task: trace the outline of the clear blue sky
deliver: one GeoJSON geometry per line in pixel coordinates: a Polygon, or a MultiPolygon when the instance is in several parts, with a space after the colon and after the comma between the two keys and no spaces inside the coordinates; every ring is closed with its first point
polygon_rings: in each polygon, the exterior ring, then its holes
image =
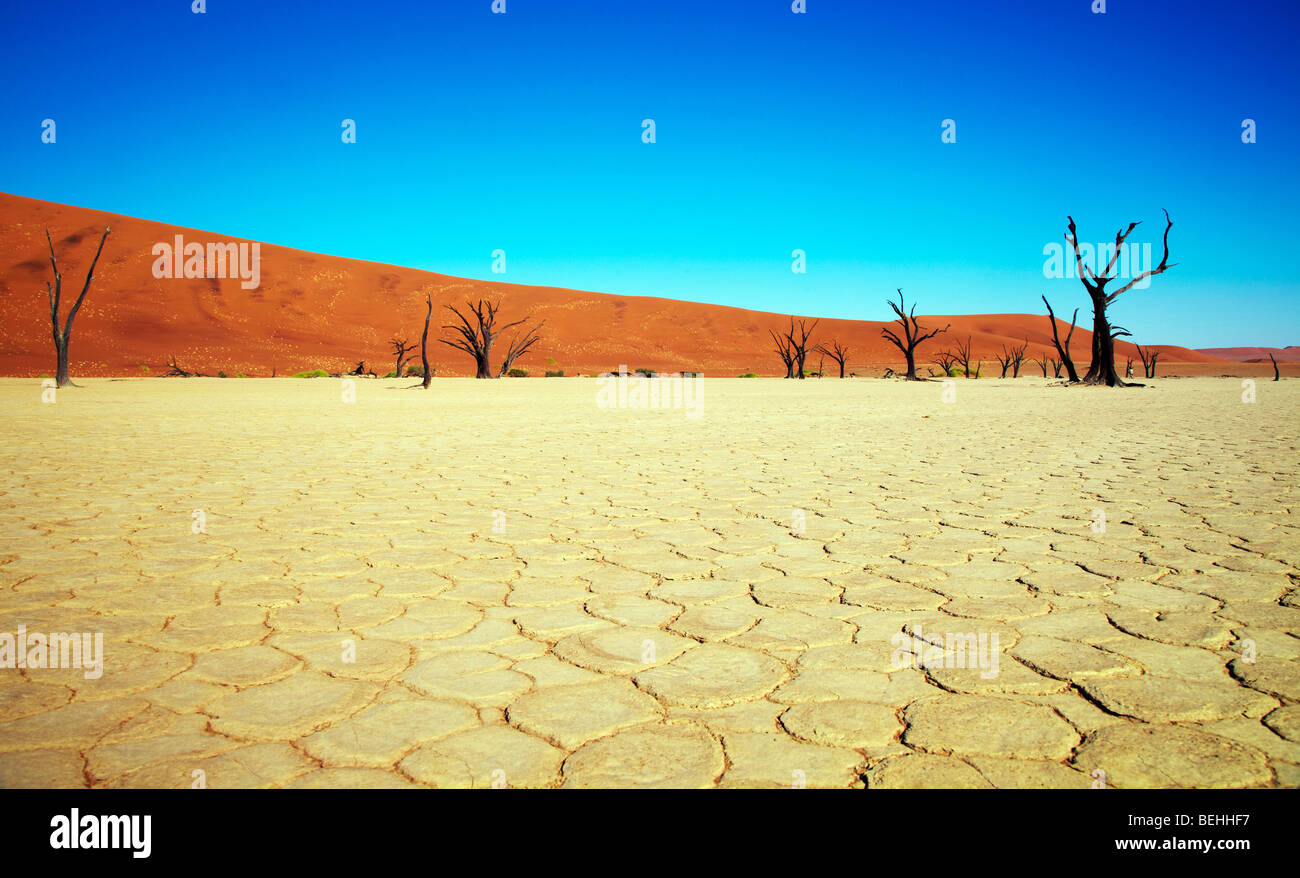
{"type": "Polygon", "coordinates": [[[1059,240],[1072,213],[1085,241],[1104,242],[1131,219],[1143,221],[1132,240],[1159,243],[1163,207],[1174,217],[1171,271],[1116,301],[1113,317],[1142,341],[1193,346],[1300,344],[1300,284],[1294,267],[1297,184],[1297,4],[1292,0],[1108,0],[1106,14],[1093,14],[1090,0],[807,0],[807,14],[793,15],[787,0],[508,0],[506,15],[491,14],[491,0],[388,2],[208,0],[206,14],[192,14],[189,0],[5,2],[1,17],[0,190],[311,250],[467,276],[850,318],[887,319],[884,298],[901,285],[925,313],[1039,312],[1044,291],[1059,311],[1090,313],[1077,280],[1043,278],[1043,246],[1059,240]],[[807,251],[807,274],[789,271],[794,248],[807,251]],[[508,274],[491,274],[491,253],[506,250],[508,274]],[[955,119],[957,143],[941,144],[941,120],[955,119]],[[357,121],[357,144],[340,142],[344,118],[357,121]],[[1240,142],[1245,118],[1257,120],[1258,143],[1240,142]],[[640,142],[644,118],[656,120],[657,144],[640,142]],[[45,117],[57,121],[57,143],[40,142],[45,117]]]}

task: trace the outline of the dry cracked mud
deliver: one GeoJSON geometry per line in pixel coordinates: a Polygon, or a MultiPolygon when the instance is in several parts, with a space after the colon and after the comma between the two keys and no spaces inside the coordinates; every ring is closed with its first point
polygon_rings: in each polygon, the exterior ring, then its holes
{"type": "Polygon", "coordinates": [[[0,633],[102,633],[103,676],[68,667],[0,667],[0,787],[622,787],[1294,787],[1300,784],[1300,597],[1297,593],[1296,434],[1300,382],[1259,383],[1256,403],[1244,403],[1239,379],[1167,379],[1126,391],[1050,386],[1040,379],[959,381],[950,404],[937,383],[704,379],[701,418],[679,410],[599,409],[591,379],[439,380],[426,392],[395,381],[357,381],[355,403],[343,403],[339,380],[91,379],[44,405],[36,380],[0,379],[4,442],[0,446],[0,633]]]}

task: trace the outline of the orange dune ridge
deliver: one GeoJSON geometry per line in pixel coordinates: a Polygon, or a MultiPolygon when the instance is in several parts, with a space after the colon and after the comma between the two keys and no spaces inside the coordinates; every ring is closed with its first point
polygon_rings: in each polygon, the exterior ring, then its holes
{"type": "MultiPolygon", "coordinates": [[[[443,306],[480,298],[500,298],[504,322],[526,316],[545,322],[541,341],[515,364],[538,376],[548,369],[587,375],[626,366],[720,376],[785,374],[767,333],[788,325],[788,315],[652,297],[638,297],[483,281],[260,244],[260,285],[247,290],[232,262],[227,278],[155,278],[156,243],[253,243],[244,239],[0,193],[0,374],[15,376],[51,375],[55,364],[45,284],[52,280],[44,231],[49,226],[64,281],[64,314],[75,299],[104,225],[113,227],[90,291],[75,322],[70,346],[73,376],[160,375],[172,354],[183,368],[208,374],[287,375],[311,369],[346,370],[361,360],[381,375],[394,367],[387,340],[397,334],[418,345],[428,292],[435,303],[428,355],[439,376],[473,375],[470,357],[434,341],[452,316],[443,306]]],[[[986,378],[999,374],[995,356],[1003,346],[1028,342],[1030,358],[1054,355],[1046,315],[918,315],[924,328],[952,324],[949,332],[920,346],[917,366],[923,375],[936,354],[969,336],[986,378]]],[[[887,367],[901,368],[902,357],[879,333],[887,322],[821,319],[812,341],[837,340],[850,349],[848,370],[878,377],[887,367]]],[[[1162,356],[1160,374],[1243,374],[1253,367],[1180,347],[1156,345],[1162,356]]],[[[1070,349],[1082,372],[1089,358],[1091,333],[1081,325],[1075,332],[1070,349]]],[[[1121,340],[1116,347],[1121,371],[1128,356],[1142,375],[1135,347],[1121,340]]],[[[1063,297],[1053,305],[1067,316],[1076,305],[1063,297]]],[[[505,333],[493,353],[498,361],[511,337],[505,333]]],[[[1042,375],[1037,365],[1026,363],[1021,375],[1042,375]]],[[[811,353],[806,368],[816,369],[821,357],[811,353]]],[[[881,290],[881,312],[890,291],[881,290]]],[[[837,369],[827,356],[827,374],[837,369]]]]}

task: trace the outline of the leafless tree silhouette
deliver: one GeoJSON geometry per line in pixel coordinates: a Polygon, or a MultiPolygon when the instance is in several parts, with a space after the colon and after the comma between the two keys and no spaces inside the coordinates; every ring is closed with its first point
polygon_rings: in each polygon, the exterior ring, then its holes
{"type": "Polygon", "coordinates": [[[388,342],[394,352],[396,359],[395,375],[399,378],[403,377],[403,368],[408,359],[413,356],[416,345],[406,343],[405,337],[399,337],[395,336],[388,342]]]}
{"type": "Polygon", "coordinates": [[[426,304],[427,310],[421,340],[421,354],[423,375],[423,379],[420,386],[424,389],[429,389],[432,375],[427,354],[427,346],[428,334],[432,310],[431,296],[426,293],[426,304]]]}
{"type": "Polygon", "coordinates": [[[950,375],[954,365],[958,362],[958,358],[955,354],[948,350],[943,350],[935,356],[934,363],[942,369],[945,376],[950,375]]]}
{"type": "Polygon", "coordinates": [[[527,352],[540,338],[538,332],[544,324],[544,321],[531,328],[527,328],[521,333],[516,333],[507,349],[498,377],[506,375],[517,358],[527,352]]]}
{"type": "Polygon", "coordinates": [[[830,357],[838,364],[839,370],[839,376],[841,379],[845,378],[847,357],[850,351],[833,338],[830,342],[821,344],[817,346],[816,350],[825,355],[830,357]]]}
{"type": "Polygon", "coordinates": [[[781,358],[786,368],[785,378],[789,379],[793,378],[794,360],[793,352],[790,340],[785,335],[769,329],[769,333],[775,345],[775,351],[781,358]]]}
{"type": "Polygon", "coordinates": [[[177,363],[175,356],[173,354],[169,359],[168,364],[169,370],[164,377],[204,377],[201,373],[188,371],[181,368],[177,363]]]}
{"type": "Polygon", "coordinates": [[[449,329],[458,334],[460,338],[440,339],[442,343],[470,354],[475,359],[477,379],[490,379],[495,377],[490,366],[491,350],[495,341],[506,330],[524,323],[528,318],[522,318],[497,328],[496,323],[500,302],[480,299],[475,303],[466,302],[466,306],[474,321],[454,306],[446,306],[459,320],[458,324],[444,325],[442,329],[449,329]]]}
{"type": "Polygon", "coordinates": [[[83,287],[66,317],[61,329],[59,315],[61,295],[61,273],[58,268],[51,237],[48,228],[45,229],[54,279],[53,287],[47,280],[46,284],[53,338],[56,349],[56,386],[60,388],[69,385],[75,386],[69,376],[69,342],[73,321],[84,301],[94,276],[94,270],[110,231],[110,227],[105,227],[90,267],[87,271],[83,287]]]}
{"type": "Polygon", "coordinates": [[[1065,366],[1070,382],[1075,382],[1079,380],[1075,366],[1069,352],[1069,345],[1076,326],[1078,308],[1074,310],[1069,331],[1064,341],[1060,340],[1056,319],[1052,308],[1044,294],[1042,298],[1048,310],[1049,322],[1052,328],[1053,340],[1060,362],[1065,366]]]}
{"type": "Polygon", "coordinates": [[[972,343],[972,339],[968,335],[968,339],[964,342],[960,340],[956,340],[955,360],[962,365],[964,373],[964,377],[971,378],[970,364],[972,343]]]}
{"type": "Polygon", "coordinates": [[[882,336],[889,340],[904,354],[907,367],[905,379],[915,381],[925,381],[916,375],[915,356],[916,348],[923,342],[939,334],[947,331],[950,326],[926,332],[920,326],[914,315],[915,303],[910,312],[907,311],[902,291],[898,288],[899,301],[897,305],[891,300],[886,301],[897,316],[897,321],[903,334],[901,338],[896,332],[888,328],[882,329],[882,336]]]}
{"type": "Polygon", "coordinates": [[[809,325],[805,319],[800,319],[797,328],[793,317],[790,317],[790,328],[786,335],[790,345],[795,377],[801,380],[805,378],[805,365],[808,349],[809,339],[819,320],[815,319],[809,325]]]}
{"type": "Polygon", "coordinates": [[[1076,227],[1072,217],[1067,216],[1068,225],[1065,237],[1074,250],[1077,274],[1089,295],[1094,308],[1093,349],[1092,362],[1083,380],[1084,384],[1102,384],[1113,387],[1128,386],[1116,373],[1114,361],[1114,340],[1117,335],[1112,330],[1107,313],[1108,306],[1122,294],[1148,278],[1162,273],[1172,266],[1168,262],[1168,235],[1173,222],[1165,210],[1167,224],[1163,237],[1163,254],[1161,262],[1154,268],[1142,271],[1113,293],[1105,293],[1105,286],[1117,278],[1114,271],[1126,239],[1140,222],[1131,222],[1127,229],[1117,231],[1114,249],[1104,270],[1098,275],[1084,261],[1080,251],[1076,227]]]}
{"type": "Polygon", "coordinates": [[[1275,375],[1274,381],[1280,381],[1280,371],[1276,360],[1273,354],[1270,352],[1269,356],[1272,363],[1275,375]]]}
{"type": "Polygon", "coordinates": [[[1152,349],[1149,347],[1145,349],[1139,345],[1135,345],[1144,368],[1144,377],[1149,379],[1155,377],[1155,371],[1160,352],[1152,349]]]}

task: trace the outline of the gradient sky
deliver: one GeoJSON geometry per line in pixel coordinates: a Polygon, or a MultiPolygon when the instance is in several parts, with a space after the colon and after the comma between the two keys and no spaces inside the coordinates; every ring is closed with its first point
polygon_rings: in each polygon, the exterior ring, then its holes
{"type": "Polygon", "coordinates": [[[1207,346],[1300,344],[1300,284],[1294,271],[1297,182],[1297,3],[1292,0],[1108,0],[1106,14],[1093,14],[1090,0],[807,0],[807,14],[794,15],[789,0],[510,0],[505,16],[490,13],[491,0],[404,2],[208,0],[206,14],[192,14],[189,0],[127,2],[4,3],[0,60],[0,190],[310,250],[479,278],[691,300],[830,317],[889,319],[884,300],[898,286],[927,314],[1040,312],[1044,292],[1059,312],[1091,313],[1078,280],[1043,278],[1043,246],[1060,240],[1071,213],[1085,242],[1105,242],[1131,220],[1143,221],[1130,240],[1159,244],[1164,207],[1172,214],[1171,270],[1113,304],[1112,316],[1141,342],[1207,346]],[[357,121],[357,144],[340,142],[344,118],[357,121]],[[807,274],[789,270],[795,247],[807,251],[807,274]],[[508,273],[491,274],[491,253],[506,250],[508,273]],[[657,144],[640,142],[644,118],[656,120],[657,144]],[[57,144],[40,142],[45,117],[57,122],[57,144]],[[941,144],[941,122],[956,120],[957,143],[941,144]],[[1245,118],[1257,120],[1258,143],[1240,141],[1245,118]]]}

